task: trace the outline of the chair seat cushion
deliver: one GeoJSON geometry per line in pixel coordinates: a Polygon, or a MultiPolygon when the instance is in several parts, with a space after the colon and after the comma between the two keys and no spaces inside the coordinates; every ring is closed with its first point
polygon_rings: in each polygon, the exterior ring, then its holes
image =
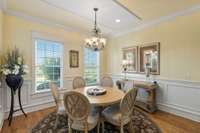
{"type": "MultiPolygon", "coordinates": [[[[88,117],[87,121],[88,125],[88,129],[90,130],[94,128],[97,124],[99,119],[99,112],[95,109],[93,110],[92,108],[91,112],[88,117]]],[[[74,121],[72,125],[73,130],[74,129],[83,131],[84,129],[84,123],[85,125],[84,121],[74,121]]]]}
{"type": "Polygon", "coordinates": [[[117,105],[110,106],[103,110],[102,114],[105,121],[106,121],[114,125],[120,126],[121,122],[122,122],[123,125],[125,125],[129,123],[130,119],[130,118],[126,116],[122,117],[122,113],[121,115],[119,104],[115,104],[117,105]]]}

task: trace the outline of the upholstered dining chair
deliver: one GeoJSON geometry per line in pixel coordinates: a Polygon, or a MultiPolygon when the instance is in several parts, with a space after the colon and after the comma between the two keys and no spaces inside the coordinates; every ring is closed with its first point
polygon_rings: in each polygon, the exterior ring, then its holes
{"type": "Polygon", "coordinates": [[[91,110],[90,104],[88,99],[82,94],[74,91],[69,91],[64,94],[64,103],[66,111],[66,112],[68,115],[68,121],[69,133],[72,133],[72,129],[79,130],[79,131],[83,131],[86,133],[88,133],[88,131],[96,127],[97,125],[97,132],[99,133],[99,113],[91,110]]]}
{"type": "Polygon", "coordinates": [[[120,103],[120,106],[111,106],[104,109],[102,113],[103,119],[102,125],[103,131],[104,133],[104,121],[106,121],[116,126],[119,126],[120,128],[120,133],[123,133],[124,131],[124,125],[129,124],[130,130],[132,133],[134,132],[133,125],[131,118],[132,113],[133,115],[135,100],[136,100],[137,90],[136,88],[132,88],[127,92],[123,98],[120,103]]]}
{"type": "Polygon", "coordinates": [[[60,95],[59,95],[57,86],[52,82],[50,84],[51,92],[55,102],[56,106],[56,114],[57,112],[56,116],[56,120],[54,128],[57,128],[57,126],[59,122],[59,116],[64,115],[62,114],[66,114],[65,111],[64,105],[62,101],[60,99],[60,95]]]}
{"type": "Polygon", "coordinates": [[[108,76],[103,76],[105,77],[102,77],[100,81],[100,85],[104,87],[113,87],[113,82],[112,78],[108,76]]]}
{"type": "Polygon", "coordinates": [[[75,77],[73,80],[73,89],[85,87],[86,85],[85,80],[81,77],[75,77]]]}

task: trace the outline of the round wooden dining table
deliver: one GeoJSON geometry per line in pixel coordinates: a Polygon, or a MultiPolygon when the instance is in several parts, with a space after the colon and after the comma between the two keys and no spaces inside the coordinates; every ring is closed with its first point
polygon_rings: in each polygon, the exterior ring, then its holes
{"type": "Polygon", "coordinates": [[[120,102],[121,100],[124,96],[125,95],[123,91],[122,91],[117,88],[109,87],[95,86],[91,86],[89,87],[79,88],[72,90],[78,92],[86,96],[88,99],[90,103],[91,104],[97,106],[107,106],[120,102]],[[96,96],[97,95],[91,95],[87,94],[87,89],[91,89],[89,88],[101,88],[106,89],[106,93],[104,95],[100,95],[96,96]]]}

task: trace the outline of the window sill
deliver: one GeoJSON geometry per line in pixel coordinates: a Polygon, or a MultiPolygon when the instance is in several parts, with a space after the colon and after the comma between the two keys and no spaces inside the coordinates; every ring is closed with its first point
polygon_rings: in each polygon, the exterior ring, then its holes
{"type": "Polygon", "coordinates": [[[52,90],[48,89],[45,89],[40,91],[36,91],[33,93],[37,94],[40,93],[38,94],[50,92],[52,90]]]}
{"type": "Polygon", "coordinates": [[[101,84],[98,83],[94,83],[96,84],[87,84],[87,86],[99,86],[101,84]]]}
{"type": "Polygon", "coordinates": [[[51,94],[51,90],[49,89],[41,91],[36,91],[31,94],[31,95],[33,98],[37,98],[41,97],[50,96],[51,94]]]}
{"type": "MultiPolygon", "coordinates": [[[[52,94],[51,93],[51,89],[46,89],[42,91],[36,91],[31,94],[32,97],[34,98],[38,98],[42,97],[51,96],[52,94]]],[[[57,90],[61,93],[63,93],[68,89],[60,88],[57,90]]]]}

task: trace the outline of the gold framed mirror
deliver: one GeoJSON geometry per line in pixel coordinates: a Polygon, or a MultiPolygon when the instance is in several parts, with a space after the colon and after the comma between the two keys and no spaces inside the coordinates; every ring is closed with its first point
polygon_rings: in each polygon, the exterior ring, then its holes
{"type": "Polygon", "coordinates": [[[132,46],[134,47],[127,47],[122,49],[123,53],[123,63],[125,60],[126,64],[126,68],[127,70],[125,71],[130,72],[137,72],[137,61],[138,57],[137,59],[138,53],[138,47],[136,46],[132,46]]]}
{"type": "Polygon", "coordinates": [[[150,74],[157,75],[161,74],[160,73],[160,43],[158,42],[152,42],[154,43],[150,43],[143,45],[139,46],[139,61],[138,65],[139,67],[139,71],[140,73],[144,73],[149,70],[150,72],[150,74]]]}

